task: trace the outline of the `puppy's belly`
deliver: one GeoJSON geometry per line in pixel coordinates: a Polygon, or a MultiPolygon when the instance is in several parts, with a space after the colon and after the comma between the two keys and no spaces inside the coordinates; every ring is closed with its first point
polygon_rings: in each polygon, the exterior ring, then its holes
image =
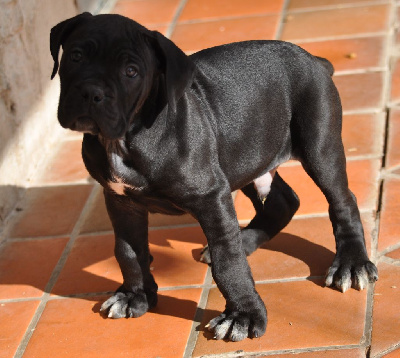
{"type": "Polygon", "coordinates": [[[256,189],[259,197],[261,201],[265,200],[271,189],[271,185],[277,168],[276,168],[272,170],[255,179],[253,182],[256,189]]]}

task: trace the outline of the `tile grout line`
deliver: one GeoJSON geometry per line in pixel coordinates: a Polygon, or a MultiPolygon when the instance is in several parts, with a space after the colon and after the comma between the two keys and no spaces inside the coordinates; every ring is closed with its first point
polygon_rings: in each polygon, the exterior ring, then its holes
{"type": "Polygon", "coordinates": [[[321,280],[321,279],[325,279],[325,275],[321,275],[319,276],[311,276],[293,277],[277,279],[271,279],[261,280],[255,281],[255,284],[258,285],[274,284],[281,283],[288,283],[297,282],[312,281],[310,282],[321,280]]]}
{"type": "Polygon", "coordinates": [[[384,256],[391,252],[400,248],[400,242],[389,246],[377,254],[379,259],[384,256]]]}
{"type": "Polygon", "coordinates": [[[178,22],[178,20],[188,0],[180,0],[180,1],[174,16],[168,27],[166,31],[166,37],[170,39],[173,33],[178,22]]]}
{"type": "Polygon", "coordinates": [[[101,1],[97,8],[95,12],[95,14],[107,14],[111,12],[115,6],[118,1],[119,0],[105,0],[101,1]]]}
{"type": "Polygon", "coordinates": [[[381,154],[365,154],[367,155],[351,156],[346,156],[346,161],[348,162],[352,162],[366,160],[375,160],[383,158],[381,154]]]}
{"type": "Polygon", "coordinates": [[[367,297],[365,314],[364,331],[362,340],[360,343],[365,346],[366,356],[368,357],[370,353],[372,338],[372,328],[373,328],[372,324],[373,318],[372,319],[373,309],[374,297],[375,287],[375,283],[369,283],[367,289],[367,297]]]}
{"type": "Polygon", "coordinates": [[[343,110],[343,116],[349,115],[366,114],[380,114],[386,112],[381,108],[383,107],[376,107],[374,108],[357,109],[351,110],[343,110]]]}
{"type": "Polygon", "coordinates": [[[399,267],[400,267],[400,261],[399,259],[395,259],[391,258],[388,256],[381,256],[380,258],[380,262],[383,263],[394,266],[399,267]]]}
{"type": "MultiPolygon", "coordinates": [[[[257,13],[242,15],[232,15],[228,16],[212,17],[199,19],[195,19],[180,21],[176,24],[183,25],[193,25],[202,24],[217,23],[223,21],[232,21],[242,19],[248,19],[250,20],[254,18],[271,17],[273,16],[280,17],[281,12],[264,12],[266,13],[260,12],[262,13],[257,13]]],[[[285,2],[287,1],[291,1],[289,0],[285,0],[285,2]]]]}
{"type": "Polygon", "coordinates": [[[384,175],[386,166],[386,158],[388,149],[390,118],[390,109],[388,105],[390,103],[392,71],[391,65],[392,57],[392,49],[395,42],[396,14],[395,10],[396,8],[395,0],[391,0],[391,7],[389,13],[388,27],[385,44],[384,53],[387,70],[386,69],[385,74],[382,92],[383,92],[383,110],[386,114],[385,118],[384,141],[382,152],[382,159],[380,171],[380,185],[377,204],[377,212],[376,229],[377,235],[375,244],[373,248],[374,259],[378,259],[378,240],[380,221],[380,215],[383,203],[383,190],[385,179],[386,179],[384,175]]]}
{"type": "MultiPolygon", "coordinates": [[[[400,174],[392,173],[391,171],[394,169],[391,169],[387,171],[385,170],[383,170],[381,174],[382,176],[380,178],[390,180],[388,179],[399,180],[400,178],[400,174]]],[[[398,169],[397,167],[396,169],[398,169]]]]}
{"type": "MultiPolygon", "coordinates": [[[[324,42],[328,41],[341,40],[363,39],[385,37],[385,31],[377,31],[375,32],[368,32],[360,33],[345,35],[341,35],[321,37],[321,38],[326,40],[321,40],[324,42]]],[[[316,38],[305,38],[304,41],[308,43],[309,42],[321,42],[313,40],[316,38]]],[[[297,42],[298,45],[302,45],[303,39],[297,42]]]]}
{"type": "Polygon", "coordinates": [[[0,304],[14,303],[19,302],[24,302],[39,301],[42,299],[43,295],[42,296],[34,297],[24,297],[12,298],[8,298],[0,299],[0,304]]]}
{"type": "MultiPolygon", "coordinates": [[[[26,242],[40,240],[47,240],[64,238],[70,235],[55,235],[53,236],[47,236],[29,237],[23,238],[25,237],[20,237],[10,238],[3,241],[6,242],[26,242]]],[[[201,226],[197,223],[189,223],[185,224],[179,224],[173,225],[157,226],[149,227],[149,232],[163,230],[173,229],[190,228],[195,228],[201,226]]],[[[90,237],[100,235],[114,235],[114,231],[112,229],[108,230],[95,231],[85,232],[80,232],[79,235],[85,237],[90,237]]],[[[2,241],[0,244],[4,244],[2,241]]]]}
{"type": "MultiPolygon", "coordinates": [[[[383,192],[384,178],[382,177],[382,173],[385,169],[388,146],[389,130],[389,111],[388,104],[390,101],[390,94],[392,74],[391,64],[392,54],[391,50],[393,46],[396,21],[395,20],[395,11],[396,7],[393,0],[388,4],[390,5],[388,22],[386,34],[386,39],[383,53],[385,62],[384,65],[386,68],[384,75],[382,90],[382,102],[383,110],[386,114],[384,132],[384,139],[383,143],[381,167],[379,171],[380,177],[379,189],[376,206],[376,210],[375,231],[372,237],[371,248],[371,258],[377,266],[379,259],[378,250],[380,219],[381,212],[383,201],[383,192]]],[[[368,284],[367,302],[365,316],[364,336],[365,341],[364,343],[366,350],[366,357],[370,357],[372,344],[373,328],[373,313],[374,301],[375,283],[368,284]]]]}
{"type": "Polygon", "coordinates": [[[398,343],[391,346],[391,347],[381,352],[374,357],[375,358],[382,358],[388,354],[393,352],[400,348],[400,343],[398,343]]]}
{"type": "Polygon", "coordinates": [[[386,66],[382,65],[383,66],[373,66],[362,68],[357,69],[343,70],[335,71],[333,77],[334,78],[345,76],[354,75],[366,74],[383,73],[387,70],[386,66]]]}
{"type": "MultiPolygon", "coordinates": [[[[382,158],[382,154],[366,154],[362,155],[346,156],[346,160],[347,162],[351,162],[365,160],[373,160],[380,159],[382,158]]],[[[296,167],[301,167],[301,163],[297,161],[293,160],[280,164],[279,168],[296,167]]],[[[382,113],[380,112],[373,113],[369,112],[370,114],[374,114],[378,115],[382,113]]],[[[380,121],[378,120],[380,119],[376,120],[374,121],[380,121]]]]}
{"type": "Polygon", "coordinates": [[[14,358],[18,358],[22,357],[25,351],[30,339],[32,336],[36,328],[38,322],[45,308],[47,302],[46,298],[46,294],[45,293],[42,297],[38,307],[35,312],[31,321],[27,328],[25,333],[15,353],[14,358]]]}
{"type": "Polygon", "coordinates": [[[58,262],[53,270],[52,274],[44,290],[44,294],[41,296],[39,305],[35,312],[31,321],[27,328],[25,333],[15,353],[14,358],[18,358],[22,357],[30,340],[48,301],[51,295],[51,291],[55,284],[65,264],[75,242],[79,234],[80,229],[90,210],[100,189],[98,185],[95,185],[90,194],[72,231],[69,240],[64,249],[58,262]]]}
{"type": "Polygon", "coordinates": [[[359,39],[371,37],[385,37],[388,31],[385,30],[379,30],[381,31],[369,32],[351,33],[340,35],[325,36],[317,37],[295,38],[291,38],[283,40],[286,41],[301,45],[302,44],[317,42],[322,42],[340,40],[344,40],[359,39]]]}
{"type": "Polygon", "coordinates": [[[355,8],[375,6],[384,5],[390,5],[391,1],[392,0],[369,0],[371,1],[366,1],[358,3],[354,3],[334,5],[329,5],[317,7],[301,8],[290,10],[289,11],[290,14],[300,14],[312,12],[326,11],[339,10],[353,9],[355,8]]]}
{"type": "Polygon", "coordinates": [[[25,242],[37,241],[46,240],[50,240],[54,239],[54,240],[66,238],[70,236],[71,235],[66,234],[62,235],[62,234],[58,235],[45,236],[29,237],[16,237],[8,238],[7,241],[8,243],[25,242]]]}
{"type": "MultiPolygon", "coordinates": [[[[382,169],[382,173],[381,177],[383,178],[390,177],[388,178],[393,177],[395,178],[399,176],[399,174],[393,173],[392,172],[397,170],[400,169],[400,164],[396,164],[394,165],[389,166],[391,167],[386,167],[386,164],[382,169]]],[[[388,122],[386,130],[388,130],[389,132],[390,127],[388,122]]],[[[391,110],[391,108],[388,108],[387,111],[387,116],[391,110]]],[[[388,117],[384,118],[387,119],[388,117]]],[[[386,161],[386,158],[385,159],[386,161]]]]}
{"type": "Polygon", "coordinates": [[[188,358],[192,357],[193,352],[195,348],[200,331],[198,331],[198,327],[200,326],[201,322],[208,300],[209,292],[212,287],[217,285],[212,285],[212,276],[211,269],[212,268],[208,267],[201,294],[196,310],[193,320],[192,325],[187,341],[183,356],[183,358],[188,358]]]}
{"type": "Polygon", "coordinates": [[[282,36],[284,25],[285,27],[285,21],[287,14],[290,1],[291,0],[284,0],[284,2],[281,10],[279,13],[279,17],[277,29],[275,35],[275,40],[280,40],[282,36]]]}
{"type": "Polygon", "coordinates": [[[231,352],[216,354],[208,354],[200,357],[209,358],[233,358],[244,357],[255,358],[259,357],[260,358],[269,356],[278,357],[281,355],[295,355],[303,353],[312,353],[321,352],[325,354],[327,350],[330,352],[342,350],[359,349],[361,348],[360,345],[352,344],[347,345],[338,345],[326,346],[314,347],[298,348],[277,350],[263,351],[257,351],[247,352],[241,351],[231,352]]]}

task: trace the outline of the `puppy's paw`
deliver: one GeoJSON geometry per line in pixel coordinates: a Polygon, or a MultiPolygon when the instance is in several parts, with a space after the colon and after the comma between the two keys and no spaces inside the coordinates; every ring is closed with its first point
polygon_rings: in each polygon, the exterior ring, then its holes
{"type": "Polygon", "coordinates": [[[118,319],[116,318],[132,317],[136,318],[141,316],[145,313],[151,308],[149,305],[148,300],[144,291],[139,290],[134,293],[132,292],[117,292],[111,297],[102,304],[100,311],[102,312],[106,312],[108,317],[118,319]]]}
{"type": "Polygon", "coordinates": [[[367,259],[360,262],[360,260],[335,260],[333,264],[328,270],[325,281],[326,286],[332,286],[337,288],[343,292],[347,291],[351,286],[358,290],[362,290],[366,288],[369,282],[374,282],[378,280],[378,272],[376,266],[372,262],[367,259]]]}
{"type": "Polygon", "coordinates": [[[207,264],[211,264],[211,258],[209,248],[206,244],[201,252],[200,261],[205,263],[207,264]]]}
{"type": "Polygon", "coordinates": [[[225,339],[232,341],[240,341],[248,337],[251,338],[259,338],[265,333],[267,321],[266,313],[261,312],[253,313],[230,312],[226,310],[225,312],[211,320],[206,326],[208,330],[214,333],[214,338],[218,340],[225,339]]]}

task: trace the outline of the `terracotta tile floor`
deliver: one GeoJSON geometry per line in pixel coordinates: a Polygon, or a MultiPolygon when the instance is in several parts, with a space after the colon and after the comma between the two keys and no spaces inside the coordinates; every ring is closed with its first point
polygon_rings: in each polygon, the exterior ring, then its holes
{"type": "MultiPolygon", "coordinates": [[[[330,59],[336,68],[334,80],[342,96],[344,113],[343,136],[348,165],[350,186],[358,198],[369,253],[380,269],[380,280],[363,292],[350,290],[344,294],[323,286],[323,277],[334,256],[335,246],[324,197],[295,161],[280,167],[280,173],[300,195],[301,206],[294,220],[272,241],[248,258],[258,289],[269,310],[269,326],[264,337],[235,343],[214,340],[204,327],[206,322],[224,308],[224,302],[211,277],[210,269],[198,260],[205,238],[200,228],[190,216],[176,217],[151,215],[150,246],[154,259],[152,270],[160,288],[159,306],[137,319],[110,320],[99,314],[100,303],[121,283],[122,277],[113,254],[113,236],[105,208],[101,188],[89,178],[80,158],[80,136],[69,133],[54,151],[58,155],[49,159],[27,191],[26,200],[20,203],[5,230],[0,252],[0,357],[187,357],[210,356],[226,357],[263,356],[314,358],[319,357],[400,357],[400,18],[400,1],[390,0],[120,0],[113,11],[134,18],[150,28],[163,32],[189,53],[210,46],[247,39],[281,39],[295,42],[312,53],[330,59]]],[[[253,208],[243,194],[237,193],[235,203],[240,223],[245,225],[253,216],[253,208]]]]}

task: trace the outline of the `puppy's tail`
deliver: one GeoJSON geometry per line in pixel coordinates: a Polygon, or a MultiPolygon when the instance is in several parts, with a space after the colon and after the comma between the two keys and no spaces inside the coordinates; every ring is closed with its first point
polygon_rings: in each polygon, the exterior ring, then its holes
{"type": "Polygon", "coordinates": [[[315,57],[324,68],[329,72],[330,76],[333,76],[334,70],[334,68],[330,61],[329,61],[326,59],[321,57],[315,56],[315,57]]]}

